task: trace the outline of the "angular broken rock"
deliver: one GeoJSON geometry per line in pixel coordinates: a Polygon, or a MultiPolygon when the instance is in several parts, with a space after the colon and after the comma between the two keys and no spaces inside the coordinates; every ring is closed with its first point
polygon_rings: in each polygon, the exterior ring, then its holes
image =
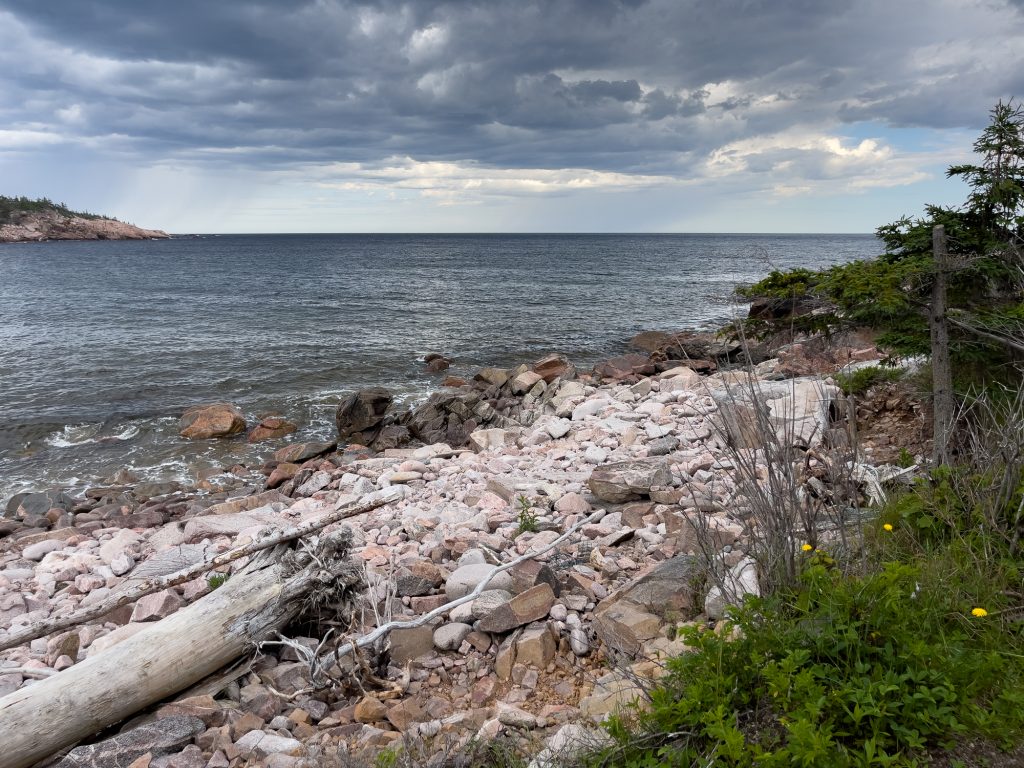
{"type": "MultiPolygon", "coordinates": [[[[513,597],[512,592],[500,589],[488,589],[481,592],[472,602],[467,605],[469,618],[473,621],[478,620],[510,601],[513,597]]],[[[451,616],[453,621],[455,612],[464,606],[460,606],[453,610],[451,616]]]]}
{"type": "Polygon", "coordinates": [[[685,619],[690,618],[699,610],[698,602],[699,598],[695,588],[698,583],[701,571],[699,561],[694,556],[678,555],[656,565],[650,570],[611,595],[602,602],[598,614],[620,601],[628,602],[663,618],[670,612],[685,619]]]}
{"type": "Polygon", "coordinates": [[[504,369],[492,367],[486,367],[478,371],[473,377],[474,380],[480,382],[490,385],[500,387],[504,385],[509,379],[509,372],[504,369]]]}
{"type": "Polygon", "coordinates": [[[309,459],[334,451],[337,447],[337,442],[310,442],[298,443],[286,446],[276,451],[273,455],[276,461],[300,464],[309,459]]]}
{"type": "Polygon", "coordinates": [[[390,636],[390,656],[392,660],[400,665],[433,652],[434,648],[433,641],[433,630],[428,625],[419,627],[403,628],[394,630],[390,636]]]}
{"type": "Polygon", "coordinates": [[[705,612],[710,619],[718,619],[723,617],[728,607],[742,603],[743,599],[746,595],[761,595],[756,562],[750,557],[743,559],[732,568],[723,581],[722,585],[713,586],[706,597],[704,607],[705,612]]]}
{"type": "Polygon", "coordinates": [[[669,486],[673,482],[668,463],[664,460],[636,459],[601,466],[594,469],[588,482],[588,487],[597,498],[610,503],[622,503],[649,495],[651,488],[655,486],[669,486]]]}
{"type": "Polygon", "coordinates": [[[519,665],[529,665],[543,670],[554,658],[557,644],[547,626],[525,628],[515,643],[515,649],[514,664],[519,665]]]}
{"type": "Polygon", "coordinates": [[[557,354],[551,354],[537,361],[532,367],[533,372],[540,376],[546,383],[550,383],[555,379],[560,377],[567,378],[573,375],[574,370],[571,364],[565,357],[557,354]]]}
{"type": "Polygon", "coordinates": [[[620,652],[633,656],[637,655],[646,641],[654,638],[659,634],[662,623],[661,618],[628,601],[619,601],[598,613],[593,624],[594,629],[599,639],[606,645],[620,652]]]}
{"type": "Polygon", "coordinates": [[[190,743],[199,734],[207,729],[201,718],[186,716],[174,716],[160,719],[153,723],[144,725],[95,744],[74,748],[54,768],[125,768],[148,751],[153,757],[177,752],[190,743]]]}
{"type": "Polygon", "coordinates": [[[479,630],[492,633],[505,633],[515,628],[546,617],[554,602],[555,596],[551,586],[546,583],[541,583],[523,592],[491,611],[480,620],[479,630]]]}
{"type": "Polygon", "coordinates": [[[357,723],[371,723],[381,721],[385,719],[387,714],[388,708],[381,700],[371,696],[364,696],[356,705],[353,712],[353,717],[357,723]]]}
{"type": "Polygon", "coordinates": [[[409,568],[402,567],[396,573],[394,577],[396,593],[399,597],[410,596],[421,596],[430,594],[436,584],[434,580],[423,575],[412,572],[409,568]]]}
{"type": "Polygon", "coordinates": [[[303,483],[296,489],[296,496],[310,496],[326,487],[332,481],[331,473],[321,470],[315,472],[303,483]]]}
{"type": "Polygon", "coordinates": [[[288,754],[302,747],[302,743],[295,739],[260,730],[253,730],[242,736],[235,745],[243,757],[252,757],[265,758],[275,754],[288,754]]]}
{"type": "Polygon", "coordinates": [[[490,429],[479,429],[473,432],[469,436],[469,443],[473,450],[480,453],[490,450],[495,450],[504,447],[506,440],[506,434],[505,430],[498,428],[490,429]]]}
{"type": "Polygon", "coordinates": [[[560,595],[561,587],[559,580],[552,568],[546,564],[531,559],[519,563],[508,570],[513,582],[512,592],[517,594],[525,591],[541,583],[549,584],[556,598],[560,595]]]}
{"type": "Polygon", "coordinates": [[[131,621],[136,622],[145,622],[159,620],[175,612],[183,605],[183,601],[174,590],[169,589],[142,597],[136,604],[132,614],[131,621]]]}
{"type": "Polygon", "coordinates": [[[543,380],[542,376],[532,371],[525,371],[514,378],[512,382],[512,390],[514,394],[524,394],[534,387],[537,383],[543,380]]]}

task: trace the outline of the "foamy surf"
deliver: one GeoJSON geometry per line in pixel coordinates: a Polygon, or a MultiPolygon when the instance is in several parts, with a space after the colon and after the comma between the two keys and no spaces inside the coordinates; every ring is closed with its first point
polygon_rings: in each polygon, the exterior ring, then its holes
{"type": "Polygon", "coordinates": [[[48,436],[44,440],[45,445],[55,448],[72,448],[84,445],[112,441],[128,441],[138,436],[141,431],[140,426],[136,424],[130,424],[117,431],[106,434],[102,434],[103,424],[80,424],[78,425],[67,425],[63,429],[48,436]]]}

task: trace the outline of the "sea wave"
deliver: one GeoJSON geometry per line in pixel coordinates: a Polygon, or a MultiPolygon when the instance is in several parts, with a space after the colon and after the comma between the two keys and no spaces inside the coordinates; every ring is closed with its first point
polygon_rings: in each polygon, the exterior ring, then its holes
{"type": "Polygon", "coordinates": [[[103,435],[104,424],[88,424],[68,425],[46,437],[43,441],[48,445],[55,448],[71,448],[94,443],[131,440],[140,434],[142,428],[137,424],[130,424],[122,426],[119,430],[103,435]]]}

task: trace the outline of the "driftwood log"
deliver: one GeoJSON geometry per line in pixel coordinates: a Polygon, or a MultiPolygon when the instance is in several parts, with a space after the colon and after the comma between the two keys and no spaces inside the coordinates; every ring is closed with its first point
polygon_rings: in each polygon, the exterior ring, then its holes
{"type": "Polygon", "coordinates": [[[269,564],[264,567],[238,574],[203,598],[100,653],[58,674],[0,698],[0,733],[4,734],[3,764],[9,768],[26,768],[60,749],[92,735],[181,690],[210,675],[242,654],[255,641],[284,626],[298,611],[300,601],[286,599],[286,594],[299,592],[304,575],[285,585],[281,564],[269,564]]]}
{"type": "MultiPolygon", "coordinates": [[[[151,705],[192,686],[282,630],[308,603],[331,602],[338,592],[358,580],[356,567],[342,562],[351,538],[347,530],[322,538],[314,553],[294,550],[286,543],[334,522],[396,500],[393,494],[383,494],[302,526],[287,530],[261,544],[262,551],[247,567],[206,596],[97,655],[0,699],[0,733],[4,734],[3,768],[27,768],[57,751],[101,731],[151,705]]],[[[477,598],[494,575],[560,546],[583,526],[599,517],[600,511],[578,521],[554,541],[502,565],[470,593],[411,621],[392,621],[321,656],[310,658],[311,673],[319,673],[358,649],[370,647],[395,629],[420,626],[454,607],[477,598]]]]}
{"type": "Polygon", "coordinates": [[[143,596],[187,582],[204,573],[226,564],[316,532],[332,524],[373,510],[398,500],[402,493],[392,487],[367,496],[355,503],[342,506],[332,512],[299,525],[276,532],[268,537],[228,551],[208,560],[164,576],[145,579],[123,591],[116,592],[104,600],[68,615],[35,623],[21,630],[5,634],[0,631],[0,652],[19,646],[32,640],[100,618],[119,607],[133,603],[143,596]]]}
{"type": "MultiPolygon", "coordinates": [[[[3,753],[0,762],[5,768],[26,768],[57,751],[93,735],[211,675],[286,626],[305,606],[334,601],[361,581],[361,570],[347,559],[352,531],[344,528],[299,551],[284,542],[264,551],[219,587],[188,606],[66,670],[0,698],[0,729],[3,753]]],[[[375,498],[370,507],[395,500],[387,494],[384,501],[375,498]]],[[[311,530],[318,530],[327,524],[322,517],[311,530]]],[[[324,517],[340,519],[340,511],[324,517]]],[[[311,523],[301,529],[309,534],[311,523]]],[[[356,508],[366,511],[366,502],[356,508]]],[[[354,508],[344,510],[350,517],[354,508]]]]}

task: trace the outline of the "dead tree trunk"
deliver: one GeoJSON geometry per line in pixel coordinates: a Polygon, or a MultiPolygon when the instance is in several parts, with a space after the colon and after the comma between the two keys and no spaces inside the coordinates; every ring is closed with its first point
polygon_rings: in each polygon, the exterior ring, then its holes
{"type": "Polygon", "coordinates": [[[929,310],[933,383],[933,461],[937,466],[948,463],[954,408],[947,314],[947,286],[948,256],[947,239],[943,224],[933,228],[934,272],[931,302],[929,310]]]}
{"type": "Polygon", "coordinates": [[[38,622],[18,631],[7,633],[0,629],[0,651],[16,647],[32,640],[100,618],[118,607],[133,603],[143,596],[187,582],[206,572],[281,544],[318,532],[329,525],[376,509],[400,498],[400,494],[392,487],[366,496],[357,503],[343,506],[332,512],[299,525],[276,532],[268,537],[225,552],[208,561],[200,562],[181,570],[164,576],[145,579],[122,591],[115,592],[103,601],[81,609],[70,615],[38,622]]]}
{"type": "Polygon", "coordinates": [[[7,768],[26,768],[56,751],[92,735],[193,684],[226,665],[295,618],[308,591],[331,580],[318,561],[296,571],[297,559],[286,546],[266,553],[205,597],[112,647],[64,671],[0,699],[0,733],[4,734],[2,764],[7,768]]]}

